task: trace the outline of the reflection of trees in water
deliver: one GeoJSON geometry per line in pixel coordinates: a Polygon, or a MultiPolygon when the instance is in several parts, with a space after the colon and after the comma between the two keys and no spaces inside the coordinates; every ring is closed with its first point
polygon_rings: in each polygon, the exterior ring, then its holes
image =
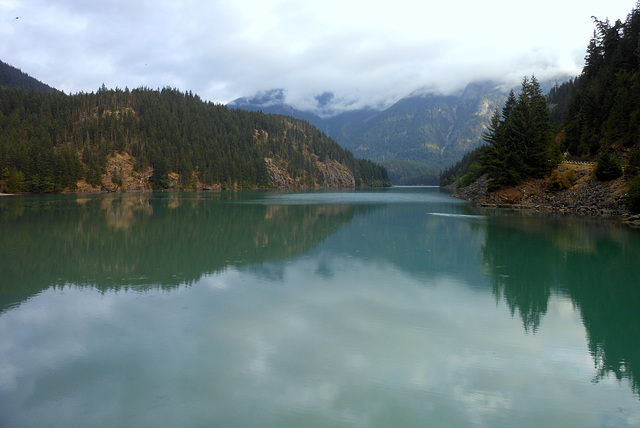
{"type": "Polygon", "coordinates": [[[23,299],[51,286],[90,285],[102,289],[120,289],[162,286],[167,287],[193,283],[205,275],[233,266],[261,263],[270,260],[276,260],[307,252],[352,219],[358,211],[372,209],[364,206],[316,205],[274,206],[257,203],[241,203],[247,194],[230,192],[217,194],[137,194],[118,196],[85,196],[76,200],[27,198],[0,204],[0,232],[3,240],[0,255],[0,307],[23,299]]]}
{"type": "Polygon", "coordinates": [[[568,295],[579,310],[586,328],[590,351],[598,371],[596,381],[611,372],[619,379],[628,378],[635,392],[640,393],[638,378],[640,374],[640,289],[637,285],[640,272],[640,241],[634,232],[609,225],[600,225],[587,219],[573,219],[559,218],[543,222],[538,219],[516,216],[501,218],[500,223],[492,222],[487,226],[486,241],[482,251],[482,256],[492,282],[496,298],[505,300],[513,315],[517,309],[526,330],[536,332],[547,309],[547,305],[552,292],[568,295]]]}
{"type": "Polygon", "coordinates": [[[485,266],[490,270],[494,293],[497,299],[503,298],[507,304],[513,316],[517,310],[521,317],[525,330],[536,332],[538,328],[542,317],[547,311],[547,306],[553,281],[553,274],[556,270],[551,264],[556,262],[556,257],[550,257],[549,249],[553,247],[546,237],[533,235],[527,236],[527,240],[523,241],[523,235],[512,224],[498,224],[490,223],[487,228],[486,240],[482,250],[482,254],[485,266]]]}

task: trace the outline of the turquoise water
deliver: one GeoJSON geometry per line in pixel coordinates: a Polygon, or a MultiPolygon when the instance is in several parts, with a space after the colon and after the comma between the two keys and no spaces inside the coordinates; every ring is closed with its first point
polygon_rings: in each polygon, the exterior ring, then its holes
{"type": "Polygon", "coordinates": [[[640,425],[640,232],[614,223],[573,217],[475,209],[433,188],[397,188],[370,191],[180,193],[0,198],[0,427],[58,426],[99,427],[128,426],[505,426],[620,427],[640,425]]]}

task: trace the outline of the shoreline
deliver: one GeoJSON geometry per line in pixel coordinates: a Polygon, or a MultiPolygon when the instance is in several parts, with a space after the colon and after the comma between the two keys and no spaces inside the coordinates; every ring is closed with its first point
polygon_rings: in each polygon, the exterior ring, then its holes
{"type": "Polygon", "coordinates": [[[1,196],[38,195],[83,195],[116,194],[133,194],[156,193],[193,192],[213,193],[227,191],[245,191],[268,190],[283,190],[287,191],[296,190],[349,190],[385,188],[390,188],[395,186],[320,186],[316,187],[304,186],[261,187],[223,187],[218,185],[211,187],[199,187],[194,189],[177,187],[165,189],[153,189],[147,188],[128,190],[113,190],[105,188],[99,189],[81,189],[74,191],[64,190],[60,192],[30,193],[31,192],[9,193],[0,193],[1,196]]]}
{"type": "Polygon", "coordinates": [[[569,188],[553,191],[548,189],[548,179],[531,179],[514,187],[504,188],[491,192],[487,191],[488,178],[484,175],[467,187],[458,189],[453,193],[453,197],[471,202],[477,207],[522,210],[541,212],[551,212],[561,214],[568,214],[618,220],[631,225],[640,226],[640,215],[630,213],[626,205],[628,186],[626,180],[622,177],[607,182],[603,182],[596,179],[592,167],[582,165],[562,164],[559,168],[562,172],[572,168],[576,173],[577,179],[569,188]]]}
{"type": "Polygon", "coordinates": [[[539,204],[534,205],[525,203],[524,204],[512,203],[500,203],[484,201],[478,201],[461,197],[456,194],[452,194],[454,198],[469,202],[474,206],[480,208],[524,211],[542,213],[552,213],[562,215],[571,215],[585,217],[600,218],[604,220],[616,220],[632,226],[640,227],[640,214],[633,214],[625,210],[612,210],[600,208],[593,206],[586,207],[582,206],[578,207],[572,206],[558,206],[539,204]]]}

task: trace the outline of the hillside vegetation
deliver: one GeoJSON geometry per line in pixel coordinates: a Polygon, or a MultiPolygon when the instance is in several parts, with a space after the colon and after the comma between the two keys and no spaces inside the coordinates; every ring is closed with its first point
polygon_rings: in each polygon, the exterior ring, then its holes
{"type": "Polygon", "coordinates": [[[197,95],[168,88],[160,90],[141,89],[109,90],[104,86],[96,92],[71,95],[55,92],[42,92],[0,88],[0,190],[11,192],[52,192],[86,190],[129,190],[181,188],[322,187],[384,186],[389,184],[386,170],[373,162],[356,158],[314,127],[303,121],[280,116],[231,109],[201,100],[197,95]]]}
{"type": "Polygon", "coordinates": [[[459,159],[467,152],[482,144],[481,137],[489,122],[495,107],[503,103],[507,94],[502,85],[495,82],[472,82],[460,93],[445,96],[434,93],[408,96],[381,111],[366,108],[334,114],[321,108],[327,115],[321,116],[312,112],[300,111],[285,103],[285,94],[283,90],[272,90],[246,98],[240,98],[230,103],[230,107],[288,115],[309,121],[357,156],[378,162],[386,167],[394,184],[437,184],[440,171],[459,159]]]}
{"type": "Polygon", "coordinates": [[[489,191],[520,184],[526,180],[546,177],[549,192],[570,190],[574,183],[555,167],[563,160],[577,160],[594,162],[595,178],[603,182],[618,179],[624,175],[624,184],[628,191],[627,206],[632,211],[640,211],[640,90],[640,2],[627,17],[625,22],[618,20],[614,23],[593,18],[596,28],[587,49],[584,68],[580,76],[552,89],[547,98],[547,109],[543,112],[539,91],[532,97],[525,86],[532,83],[526,79],[518,101],[511,95],[500,114],[496,111],[491,126],[484,136],[486,145],[468,154],[461,162],[442,172],[441,185],[456,184],[463,187],[486,175],[489,191]],[[523,97],[535,100],[529,113],[517,113],[523,97]],[[554,136],[548,132],[553,129],[557,130],[554,136]]]}
{"type": "Polygon", "coordinates": [[[27,90],[33,90],[39,92],[56,92],[55,89],[41,82],[18,69],[10,65],[0,61],[0,88],[17,88],[27,90]]]}

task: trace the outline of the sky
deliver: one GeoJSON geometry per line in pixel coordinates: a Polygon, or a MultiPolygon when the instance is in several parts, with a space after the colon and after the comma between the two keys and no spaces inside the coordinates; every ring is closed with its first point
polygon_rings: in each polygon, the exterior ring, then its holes
{"type": "Polygon", "coordinates": [[[410,0],[88,0],[0,0],[0,60],[66,93],[94,92],[104,84],[109,88],[134,88],[145,86],[154,89],[168,86],[196,93],[206,100],[225,104],[234,99],[273,89],[283,89],[288,103],[302,109],[314,109],[318,94],[333,92],[331,104],[336,111],[366,107],[383,108],[412,93],[427,92],[452,93],[474,80],[491,79],[515,86],[526,76],[535,75],[539,80],[578,75],[582,69],[586,48],[595,28],[591,17],[625,20],[635,5],[634,0],[539,0],[531,3],[508,0],[469,0],[425,2],[410,0]]]}

